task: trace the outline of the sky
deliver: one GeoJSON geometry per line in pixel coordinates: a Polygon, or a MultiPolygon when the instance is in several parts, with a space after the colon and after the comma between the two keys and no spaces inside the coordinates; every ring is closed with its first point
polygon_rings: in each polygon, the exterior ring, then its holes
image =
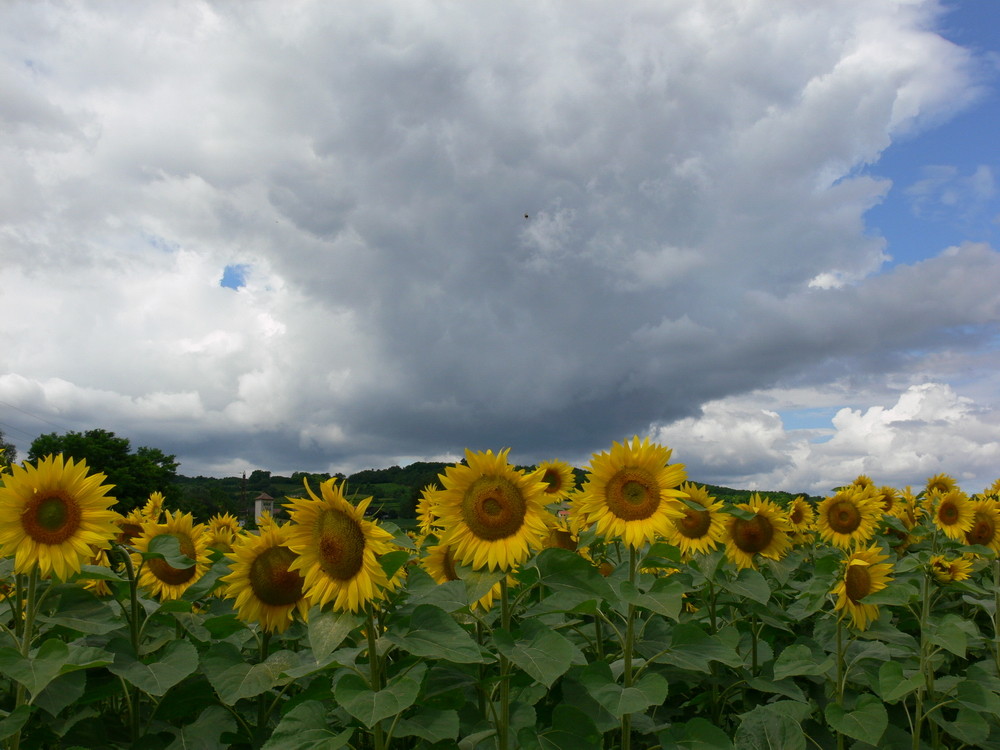
{"type": "Polygon", "coordinates": [[[506,448],[519,465],[558,458],[584,468],[593,455],[637,434],[667,445],[693,481],[743,488],[824,494],[864,473],[880,484],[920,488],[932,474],[948,473],[972,493],[1000,478],[1000,148],[1000,25],[984,0],[745,0],[519,1],[14,2],[0,4],[0,429],[23,458],[37,435],[100,428],[177,456],[181,475],[232,476],[247,470],[351,472],[506,448]]]}

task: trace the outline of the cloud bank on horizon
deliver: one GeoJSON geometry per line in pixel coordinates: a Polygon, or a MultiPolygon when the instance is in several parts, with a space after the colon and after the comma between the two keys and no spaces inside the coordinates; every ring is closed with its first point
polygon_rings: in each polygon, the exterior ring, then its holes
{"type": "MultiPolygon", "coordinates": [[[[100,427],[177,455],[182,474],[228,475],[251,469],[342,471],[461,456],[461,450],[509,447],[522,464],[559,457],[581,466],[612,441],[647,433],[670,445],[694,481],[821,493],[864,472],[884,484],[918,484],[944,470],[975,492],[1000,475],[999,253],[976,236],[907,262],[864,217],[894,187],[877,164],[891,144],[937,126],[983,96],[984,61],[936,32],[943,9],[932,0],[794,2],[443,3],[391,2],[11,4],[0,10],[0,283],[7,323],[0,358],[0,429],[24,452],[37,434],[100,427]]],[[[947,207],[955,171],[938,170],[910,189],[921,212],[947,207]]],[[[991,168],[985,164],[966,187],[996,211],[991,168]]]]}

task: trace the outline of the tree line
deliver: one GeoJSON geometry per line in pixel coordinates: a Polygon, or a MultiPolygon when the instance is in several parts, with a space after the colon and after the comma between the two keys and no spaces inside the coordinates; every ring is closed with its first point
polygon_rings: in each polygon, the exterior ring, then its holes
{"type": "MultiPolygon", "coordinates": [[[[438,484],[438,477],[450,464],[442,462],[415,462],[404,467],[396,466],[380,469],[366,469],[353,474],[296,472],[289,477],[258,469],[237,477],[179,476],[177,458],[156,448],[140,446],[133,450],[130,441],[108,430],[94,429],[83,432],[52,433],[40,435],[30,446],[26,459],[33,461],[50,454],[59,454],[86,462],[92,472],[104,472],[118,502],[113,508],[123,514],[143,505],[152,492],[162,492],[167,508],[192,513],[196,520],[203,521],[216,514],[229,513],[244,521],[253,522],[253,501],[262,495],[274,499],[275,514],[280,517],[285,511],[280,505],[287,497],[304,497],[304,480],[314,488],[331,477],[346,481],[348,497],[374,497],[369,510],[380,517],[407,519],[415,518],[417,504],[424,487],[438,484]]],[[[753,491],[704,484],[710,494],[728,503],[746,503],[753,491]]],[[[8,465],[16,460],[16,451],[0,434],[0,465],[8,465]]],[[[780,491],[763,493],[784,504],[797,495],[780,491]]],[[[576,482],[582,481],[583,471],[576,469],[576,482]]]]}

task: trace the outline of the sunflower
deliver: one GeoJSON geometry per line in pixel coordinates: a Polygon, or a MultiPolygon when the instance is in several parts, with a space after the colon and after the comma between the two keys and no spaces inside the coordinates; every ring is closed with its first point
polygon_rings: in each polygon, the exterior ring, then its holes
{"type": "Polygon", "coordinates": [[[925,493],[929,495],[932,494],[943,494],[956,489],[958,485],[954,478],[944,473],[939,473],[927,479],[925,487],[925,493]]]}
{"type": "Polygon", "coordinates": [[[996,552],[1000,550],[1000,509],[994,499],[977,500],[971,503],[972,515],[972,525],[965,533],[965,543],[971,545],[975,544],[988,547],[996,552]]]}
{"type": "Polygon", "coordinates": [[[682,518],[685,514],[679,501],[686,493],[676,489],[686,477],[684,464],[668,464],[672,450],[636,436],[630,442],[614,443],[611,451],[593,455],[588,471],[587,479],[576,501],[580,506],[577,512],[584,515],[589,523],[595,524],[598,535],[606,540],[621,538],[632,548],[637,548],[656,539],[669,537],[673,530],[672,520],[682,518]]]}
{"type": "Polygon", "coordinates": [[[770,559],[778,560],[787,552],[791,545],[789,534],[791,525],[783,511],[768,498],[762,500],[757,493],[753,493],[749,502],[736,505],[736,509],[753,515],[749,518],[742,518],[734,513],[726,523],[726,555],[739,569],[756,567],[755,558],[757,554],[770,559]]]}
{"type": "Polygon", "coordinates": [[[822,501],[817,510],[816,527],[821,539],[841,548],[865,544],[875,535],[882,513],[880,494],[874,486],[851,485],[822,501]]]}
{"type": "Polygon", "coordinates": [[[1000,496],[1000,477],[992,483],[990,487],[984,489],[982,494],[986,496],[995,497],[1000,496]]]}
{"type": "Polygon", "coordinates": [[[221,579],[226,584],[225,595],[234,599],[238,619],[248,623],[258,622],[265,631],[283,633],[292,622],[296,611],[303,620],[307,618],[309,604],[304,592],[304,580],[297,570],[291,569],[296,556],[286,544],[293,527],[272,525],[256,534],[249,534],[239,538],[233,551],[226,554],[232,560],[231,572],[221,579]]]}
{"type": "Polygon", "coordinates": [[[545,492],[547,502],[553,502],[565,499],[575,487],[576,482],[573,469],[568,463],[560,460],[553,460],[540,463],[537,468],[542,474],[542,478],[548,486],[545,492]]]}
{"type": "Polygon", "coordinates": [[[683,483],[679,489],[687,495],[686,501],[680,502],[681,517],[672,519],[670,532],[667,537],[668,542],[679,548],[683,556],[688,557],[695,554],[712,552],[724,539],[726,531],[725,515],[721,512],[723,504],[710,495],[705,487],[699,487],[692,483],[683,483]],[[699,506],[699,510],[691,505],[699,506]]]}
{"type": "Polygon", "coordinates": [[[140,570],[138,581],[140,587],[162,600],[177,599],[208,570],[210,563],[207,548],[208,539],[202,524],[194,524],[192,513],[186,513],[166,511],[164,523],[148,521],[144,524],[142,534],[134,540],[133,564],[140,570]],[[161,536],[171,536],[177,540],[181,553],[195,562],[187,567],[174,567],[161,557],[143,560],[142,553],[148,553],[151,541],[161,536]]]}
{"type": "Polygon", "coordinates": [[[478,570],[484,568],[509,570],[525,561],[533,550],[540,550],[548,533],[547,512],[544,506],[547,485],[538,470],[529,474],[517,470],[507,462],[508,448],[497,453],[465,451],[466,465],[458,464],[448,467],[440,478],[444,488],[439,495],[437,509],[443,528],[439,543],[450,545],[456,561],[478,570]]]}
{"type": "Polygon", "coordinates": [[[548,534],[544,543],[544,548],[558,547],[570,551],[577,551],[578,545],[578,536],[573,533],[570,528],[568,517],[553,515],[550,521],[548,534]]]}
{"type": "Polygon", "coordinates": [[[237,518],[230,513],[213,515],[207,522],[207,531],[209,538],[208,544],[209,548],[229,552],[233,550],[237,539],[242,531],[237,518]]]}
{"type": "Polygon", "coordinates": [[[930,558],[930,569],[936,579],[942,583],[956,582],[966,580],[971,577],[973,562],[966,556],[950,560],[945,555],[935,555],[930,558]]]}
{"type": "Polygon", "coordinates": [[[149,496],[141,511],[145,518],[159,524],[162,513],[165,499],[162,493],[154,490],[149,496]]]}
{"type": "Polygon", "coordinates": [[[83,459],[77,462],[59,455],[40,458],[35,464],[11,465],[9,474],[5,474],[0,489],[0,556],[15,556],[15,573],[26,573],[36,568],[44,577],[53,573],[63,580],[80,571],[82,562],[91,560],[95,549],[107,549],[119,530],[114,522],[120,515],[109,509],[116,499],[106,494],[112,487],[101,483],[107,478],[103,473],[88,474],[88,468],[83,459]]]}
{"type": "Polygon", "coordinates": [[[835,611],[841,611],[841,618],[850,615],[853,624],[860,630],[866,630],[870,622],[878,618],[879,610],[878,605],[864,603],[863,599],[869,595],[885,588],[891,578],[889,574],[892,569],[891,565],[883,561],[888,558],[876,543],[865,549],[856,551],[846,559],[843,578],[834,586],[831,593],[837,596],[835,611]]]}
{"type": "Polygon", "coordinates": [[[855,478],[852,482],[850,486],[854,486],[864,488],[873,487],[874,485],[872,478],[866,475],[862,474],[855,478]]]}
{"type": "Polygon", "coordinates": [[[890,486],[883,486],[878,489],[878,494],[877,498],[881,505],[882,514],[896,517],[900,517],[901,510],[900,505],[900,494],[898,490],[890,486]]]}
{"type": "Polygon", "coordinates": [[[790,501],[787,511],[787,516],[793,532],[798,534],[813,530],[816,517],[815,511],[810,503],[803,496],[799,496],[790,501]]]}
{"type": "Polygon", "coordinates": [[[288,569],[301,571],[304,578],[306,596],[311,605],[323,606],[332,601],[335,611],[359,611],[367,602],[383,598],[384,592],[391,584],[378,560],[379,556],[393,550],[392,535],[364,517],[364,513],[373,498],[367,496],[355,507],[345,497],[341,486],[332,478],[320,484],[321,498],[316,495],[304,480],[309,499],[293,499],[288,505],[291,521],[287,545],[297,556],[288,569]]]}
{"type": "Polygon", "coordinates": [[[441,490],[436,484],[432,483],[425,486],[422,491],[416,507],[416,515],[420,533],[425,536],[431,533],[439,527],[438,520],[436,513],[436,507],[438,500],[438,496],[441,490]]]}
{"type": "Polygon", "coordinates": [[[967,496],[960,490],[954,489],[943,493],[935,493],[931,495],[933,499],[933,519],[935,526],[953,540],[964,541],[966,533],[973,527],[973,507],[967,496]]]}
{"type": "Polygon", "coordinates": [[[142,534],[143,524],[148,521],[140,509],[134,508],[125,516],[118,515],[115,520],[120,532],[116,536],[116,540],[119,544],[126,545],[131,545],[134,539],[142,534]]]}
{"type": "MultiPolygon", "coordinates": [[[[420,560],[420,565],[432,578],[436,583],[440,584],[459,579],[455,566],[455,560],[448,544],[438,544],[427,548],[427,554],[420,560]]],[[[489,591],[472,605],[486,612],[490,610],[495,599],[501,593],[501,584],[499,581],[491,587],[489,591]]],[[[508,577],[508,583],[513,581],[508,577]]]]}
{"type": "MultiPolygon", "coordinates": [[[[82,582],[83,588],[90,591],[99,597],[104,597],[111,596],[113,592],[108,581],[103,579],[89,578],[82,582]]],[[[101,549],[96,551],[92,558],[88,561],[88,564],[108,568],[110,568],[110,563],[106,550],[101,549]]]]}

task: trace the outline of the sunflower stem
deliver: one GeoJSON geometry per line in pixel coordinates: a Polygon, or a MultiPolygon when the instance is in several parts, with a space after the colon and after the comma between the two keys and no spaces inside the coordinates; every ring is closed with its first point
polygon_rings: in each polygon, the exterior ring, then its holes
{"type": "MultiPolygon", "coordinates": [[[[500,668],[500,714],[496,726],[499,750],[509,750],[510,696],[510,662],[501,652],[499,656],[500,668]]],[[[509,634],[511,616],[509,600],[507,577],[505,576],[500,580],[501,588],[500,592],[501,610],[501,628],[509,634]]]]}
{"type": "Polygon", "coordinates": [[[929,658],[931,646],[928,636],[928,628],[930,612],[930,571],[925,569],[921,587],[921,609],[919,621],[920,635],[919,668],[924,680],[924,685],[917,688],[915,695],[914,729],[912,740],[912,750],[919,750],[925,715],[924,711],[925,695],[928,700],[932,700],[933,680],[929,658]]]}
{"type": "MultiPolygon", "coordinates": [[[[843,701],[845,689],[845,654],[843,642],[843,621],[841,617],[837,619],[836,639],[837,658],[836,663],[837,673],[836,696],[837,705],[843,708],[843,701]]],[[[839,730],[836,734],[837,742],[837,750],[844,750],[845,744],[845,739],[843,734],[839,730]]]]}
{"type": "MultiPolygon", "coordinates": [[[[371,688],[377,694],[382,688],[382,677],[377,650],[376,635],[376,621],[373,602],[367,602],[367,633],[371,688]]],[[[375,750],[384,750],[385,746],[384,730],[381,721],[377,721],[373,729],[375,750]]]]}
{"type": "MultiPolygon", "coordinates": [[[[264,742],[267,727],[268,715],[267,693],[265,692],[258,696],[257,701],[257,717],[254,734],[254,747],[258,748],[262,746],[264,742]]],[[[270,631],[264,630],[261,634],[258,659],[259,664],[265,662],[268,656],[270,644],[270,631]]]]}
{"type": "MultiPolygon", "coordinates": [[[[128,619],[130,631],[130,640],[134,658],[138,659],[140,655],[140,647],[141,631],[139,622],[140,610],[138,599],[138,578],[129,552],[118,545],[113,546],[123,561],[128,578],[130,602],[128,619]]],[[[138,687],[131,687],[132,697],[126,695],[129,717],[130,735],[134,745],[140,737],[140,725],[139,704],[141,696],[138,687]]],[[[130,690],[126,685],[125,690],[130,690]]]]}
{"type": "Polygon", "coordinates": [[[992,565],[993,569],[994,591],[994,611],[993,615],[994,635],[994,655],[998,675],[1000,675],[1000,558],[995,557],[992,565]]]}
{"type": "MultiPolygon", "coordinates": [[[[38,574],[37,565],[32,570],[28,578],[27,597],[25,605],[23,629],[21,633],[20,653],[23,658],[27,659],[29,655],[31,644],[33,640],[34,621],[36,610],[36,597],[38,574]]],[[[26,691],[24,685],[18,681],[15,702],[15,711],[25,704],[25,697],[26,691]]],[[[21,729],[17,730],[12,737],[9,747],[13,750],[19,750],[21,735],[21,729]]]]}
{"type": "MultiPolygon", "coordinates": [[[[633,669],[632,664],[635,634],[635,625],[636,609],[635,605],[630,603],[627,610],[626,631],[623,646],[623,682],[626,689],[633,685],[633,669]]],[[[622,734],[621,743],[622,750],[631,750],[631,714],[622,714],[621,725],[622,734]]],[[[636,577],[637,565],[637,552],[634,546],[629,545],[629,582],[634,586],[636,577]]]]}

